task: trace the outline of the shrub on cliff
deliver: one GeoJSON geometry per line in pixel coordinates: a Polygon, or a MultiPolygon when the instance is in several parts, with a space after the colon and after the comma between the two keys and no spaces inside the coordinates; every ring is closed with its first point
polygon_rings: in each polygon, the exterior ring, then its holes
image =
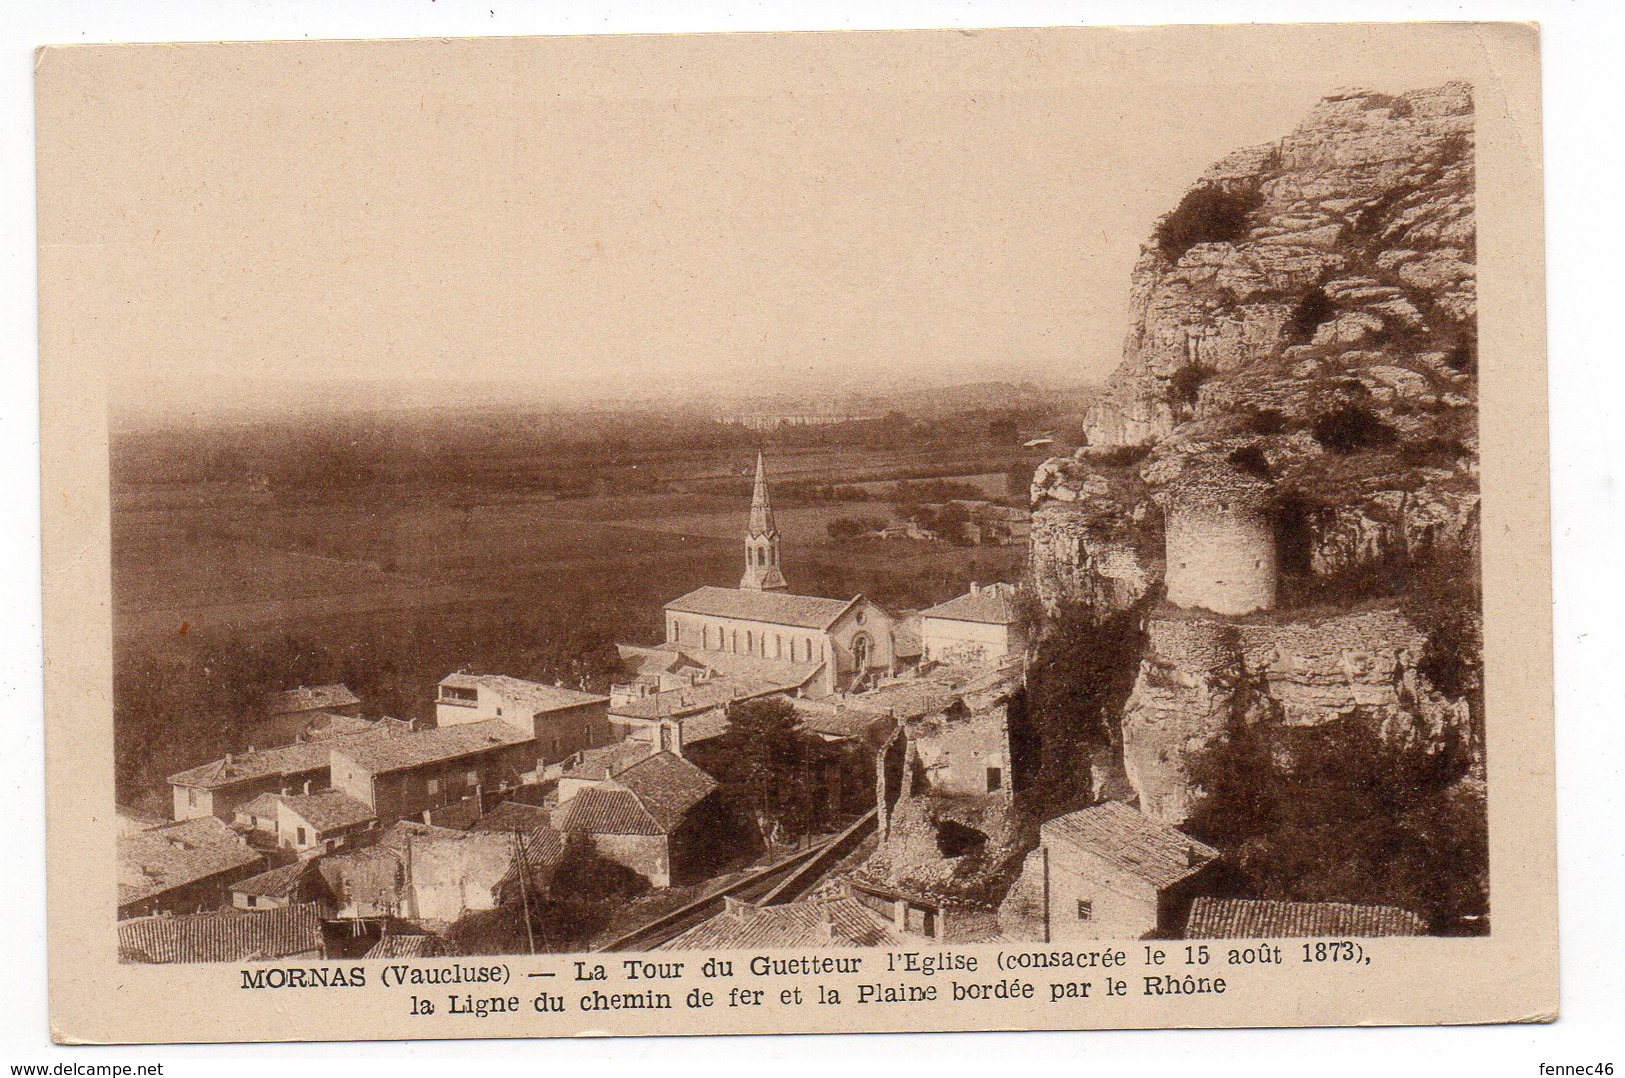
{"type": "Polygon", "coordinates": [[[1235,242],[1246,236],[1249,215],[1264,203],[1260,192],[1243,190],[1228,190],[1222,187],[1201,185],[1188,192],[1175,210],[1160,220],[1155,231],[1159,252],[1170,261],[1175,261],[1192,247],[1202,243],[1235,242]]]}
{"type": "Polygon", "coordinates": [[[1469,755],[1464,739],[1441,746],[1403,743],[1383,737],[1373,720],[1359,713],[1320,726],[1296,729],[1275,724],[1235,698],[1249,694],[1245,686],[1234,696],[1225,731],[1191,761],[1191,778],[1204,794],[1187,828],[1193,835],[1221,849],[1245,893],[1267,898],[1396,905],[1417,912],[1437,931],[1454,931],[1487,912],[1487,830],[1482,787],[1466,779],[1469,755]]]}

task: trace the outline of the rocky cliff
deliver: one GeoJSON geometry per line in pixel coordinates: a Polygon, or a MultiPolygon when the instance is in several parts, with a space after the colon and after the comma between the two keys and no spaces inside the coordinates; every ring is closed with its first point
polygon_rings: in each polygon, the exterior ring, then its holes
{"type": "Polygon", "coordinates": [[[1478,468],[1472,97],[1465,84],[1391,95],[1362,91],[1333,93],[1280,142],[1234,153],[1212,167],[1154,227],[1132,275],[1132,318],[1121,364],[1086,417],[1087,446],[1039,468],[1033,483],[1032,573],[1036,590],[1051,611],[1069,601],[1105,611],[1142,610],[1150,644],[1120,723],[1124,763],[1145,811],[1178,822],[1190,805],[1183,764],[1223,723],[1222,680],[1238,669],[1263,680],[1275,714],[1302,725],[1357,712],[1388,729],[1427,739],[1471,719],[1464,702],[1444,696],[1428,674],[1459,692],[1474,677],[1438,674],[1431,627],[1477,607],[1478,468]],[[1202,515],[1171,521],[1167,514],[1197,503],[1202,515]],[[1449,580],[1424,597],[1423,577],[1449,580]],[[1203,550],[1202,535],[1237,548],[1203,550]],[[1254,491],[1243,516],[1236,491],[1254,491]]]}

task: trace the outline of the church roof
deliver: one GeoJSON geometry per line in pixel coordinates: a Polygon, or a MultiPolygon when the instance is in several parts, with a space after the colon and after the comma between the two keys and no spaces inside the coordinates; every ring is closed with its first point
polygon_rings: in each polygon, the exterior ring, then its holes
{"type": "Polygon", "coordinates": [[[971,591],[923,611],[920,617],[1000,625],[1013,624],[1017,619],[1016,603],[1017,589],[1012,585],[1002,582],[979,587],[973,584],[971,591]]]}
{"type": "Polygon", "coordinates": [[[844,600],[744,589],[704,586],[666,604],[666,611],[755,621],[792,627],[825,630],[863,597],[844,600]]]}

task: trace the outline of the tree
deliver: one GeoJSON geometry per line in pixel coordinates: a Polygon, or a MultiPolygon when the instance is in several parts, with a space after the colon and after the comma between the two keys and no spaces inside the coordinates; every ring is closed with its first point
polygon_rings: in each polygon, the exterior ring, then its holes
{"type": "Polygon", "coordinates": [[[511,886],[497,908],[464,915],[447,930],[447,943],[458,954],[503,954],[528,953],[533,943],[537,951],[555,953],[582,949],[611,924],[615,914],[625,903],[650,889],[646,880],[631,869],[603,857],[586,837],[572,835],[567,839],[563,855],[545,884],[526,890],[511,886]],[[527,909],[530,923],[527,933],[526,922],[527,909]]]}
{"type": "Polygon", "coordinates": [[[807,834],[823,822],[825,798],[820,777],[832,754],[825,744],[799,728],[799,719],[791,703],[781,696],[734,702],[728,706],[729,730],[708,744],[706,765],[718,783],[724,803],[754,823],[763,844],[807,834]]]}
{"type": "Polygon", "coordinates": [[[836,539],[851,539],[862,535],[880,532],[886,527],[886,521],[874,516],[840,516],[829,521],[825,526],[830,537],[836,539]]]}
{"type": "Polygon", "coordinates": [[[1385,736],[1372,716],[1357,712],[1311,728],[1286,727],[1249,701],[1254,691],[1245,685],[1232,692],[1224,732],[1193,758],[1189,774],[1203,794],[1188,827],[1195,836],[1221,849],[1248,892],[1267,898],[1397,905],[1420,914],[1440,931],[1487,913],[1487,831],[1482,786],[1468,779],[1469,753],[1465,736],[1432,743],[1385,736]]]}

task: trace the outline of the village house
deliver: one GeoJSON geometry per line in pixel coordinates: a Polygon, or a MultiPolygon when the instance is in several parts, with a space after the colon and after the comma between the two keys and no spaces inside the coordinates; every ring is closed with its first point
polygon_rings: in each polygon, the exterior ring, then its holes
{"type": "Polygon", "coordinates": [[[1192,902],[1184,936],[1191,939],[1306,938],[1363,938],[1426,935],[1426,924],[1414,914],[1399,907],[1331,902],[1304,902],[1199,896],[1192,902]]]}
{"type": "Polygon", "coordinates": [[[1021,877],[1006,898],[1000,920],[1012,934],[1057,943],[1107,938],[1145,938],[1176,935],[1191,906],[1195,890],[1219,852],[1121,803],[1110,801],[1046,821],[1040,828],[1040,845],[1027,856],[1021,877]]]}
{"type": "Polygon", "coordinates": [[[396,917],[449,923],[469,913],[496,908],[519,882],[519,873],[528,869],[527,886],[544,891],[565,849],[561,833],[544,827],[528,833],[487,830],[467,831],[401,821],[388,829],[375,845],[322,858],[317,867],[334,899],[340,918],[396,917]]]}
{"type": "Polygon", "coordinates": [[[548,808],[512,800],[504,800],[491,807],[465,829],[480,831],[524,832],[528,833],[551,827],[551,812],[548,808]]]}
{"type": "Polygon", "coordinates": [[[121,919],[164,913],[191,913],[228,904],[231,884],[261,871],[265,859],[224,823],[211,815],[118,835],[116,840],[118,867],[118,914],[121,919]]]}
{"type": "Polygon", "coordinates": [[[334,748],[409,735],[409,729],[391,720],[370,724],[366,731],[227,756],[223,758],[170,776],[174,817],[177,821],[211,815],[230,822],[239,807],[265,793],[305,793],[330,787],[331,752],[334,748]]]}
{"type": "Polygon", "coordinates": [[[721,676],[686,687],[653,694],[612,707],[609,717],[615,731],[621,738],[648,742],[660,749],[683,755],[685,748],[725,733],[728,728],[727,709],[730,704],[774,696],[790,696],[801,687],[794,673],[787,677],[775,677],[770,673],[763,676],[740,675],[721,676]]]}
{"type": "Polygon", "coordinates": [[[656,752],[596,783],[580,786],[554,816],[555,826],[567,834],[586,837],[600,855],[638,873],[656,887],[666,887],[685,877],[714,830],[717,782],[693,764],[670,752],[656,752]]]}
{"type": "Polygon", "coordinates": [[[331,906],[331,895],[314,862],[307,859],[280,866],[231,884],[232,906],[237,909],[250,910],[278,909],[297,904],[314,903],[324,908],[331,906]]]}
{"type": "Polygon", "coordinates": [[[256,745],[271,746],[290,744],[301,739],[307,727],[324,715],[361,718],[361,700],[344,684],[329,684],[270,693],[263,699],[259,711],[248,720],[249,739],[256,745]]]}
{"type": "Polygon", "coordinates": [[[516,785],[538,767],[534,738],[501,718],[468,724],[426,730],[399,737],[344,741],[331,747],[331,786],[368,807],[384,827],[400,819],[421,819],[425,812],[442,809],[489,792],[500,791],[516,785]]]}
{"type": "Polygon", "coordinates": [[[261,912],[230,910],[178,916],[150,916],[120,922],[118,928],[120,961],[146,963],[174,963],[290,961],[325,958],[326,954],[320,908],[314,904],[298,904],[261,912]]]}
{"type": "Polygon", "coordinates": [[[625,740],[610,745],[583,751],[566,764],[560,775],[556,789],[558,805],[562,806],[583,789],[604,783],[623,770],[646,759],[658,751],[652,743],[639,740],[625,740]]]}
{"type": "Polygon", "coordinates": [[[377,826],[377,818],[368,806],[340,791],[325,790],[306,794],[263,794],[237,810],[236,825],[273,846],[294,851],[301,856],[333,852],[351,843],[358,834],[377,826]]]}
{"type": "Polygon", "coordinates": [[[501,719],[535,741],[540,762],[545,765],[556,763],[583,749],[605,744],[612,739],[607,711],[608,697],[501,675],[478,675],[458,672],[441,680],[436,701],[436,723],[442,728],[501,719]]]}
{"type": "Polygon", "coordinates": [[[1012,711],[1021,708],[1022,672],[1018,660],[991,667],[939,667],[918,678],[898,682],[844,701],[849,708],[885,713],[899,720],[889,739],[879,748],[876,772],[887,779],[879,794],[882,834],[899,797],[978,797],[991,794],[1007,795],[1015,788],[1010,766],[1012,711]]]}
{"type": "Polygon", "coordinates": [[[889,947],[901,944],[901,938],[887,921],[847,894],[761,907],[726,895],[722,911],[654,948],[659,951],[717,951],[773,948],[785,950],[832,947],[889,947]]]}
{"type": "Polygon", "coordinates": [[[1024,652],[1027,642],[1020,625],[1018,588],[1005,582],[982,586],[972,582],[969,592],[920,612],[923,658],[926,663],[969,664],[995,664],[1024,652]]]}

